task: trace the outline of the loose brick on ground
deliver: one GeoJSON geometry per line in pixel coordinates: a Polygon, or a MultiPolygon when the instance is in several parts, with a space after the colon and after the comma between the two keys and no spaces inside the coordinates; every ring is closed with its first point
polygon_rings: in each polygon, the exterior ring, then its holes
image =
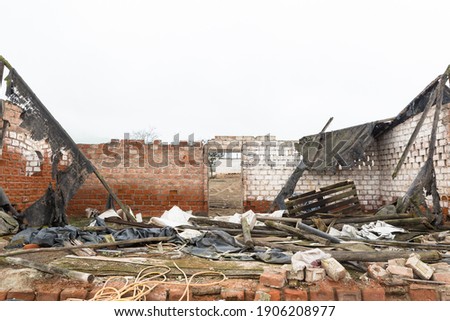
{"type": "Polygon", "coordinates": [[[221,298],[227,301],[243,301],[245,298],[245,290],[243,289],[236,289],[222,288],[221,294],[221,298]]]}
{"type": "Polygon", "coordinates": [[[313,301],[331,301],[335,300],[335,297],[334,288],[330,286],[328,282],[323,282],[319,283],[315,286],[311,286],[309,290],[310,296],[310,300],[313,301]]]}
{"type": "Polygon", "coordinates": [[[82,288],[77,288],[71,287],[63,290],[62,291],[60,294],[60,300],[62,301],[70,299],[74,299],[85,300],[87,296],[88,291],[87,290],[82,288]]]}
{"type": "MultiPolygon", "coordinates": [[[[270,301],[280,301],[281,299],[281,291],[278,289],[267,287],[261,284],[260,284],[256,287],[255,300],[257,300],[258,294],[258,292],[263,292],[269,295],[270,297],[270,301]]],[[[261,294],[258,295],[261,296],[261,294]]]]}
{"type": "Polygon", "coordinates": [[[272,271],[268,270],[261,274],[260,279],[260,283],[265,286],[276,288],[281,288],[285,286],[286,284],[286,271],[282,270],[283,271],[272,271]]]}
{"type": "Polygon", "coordinates": [[[337,288],[336,291],[336,297],[338,301],[361,301],[361,290],[356,288],[351,289],[337,288]]]}
{"type": "Polygon", "coordinates": [[[9,290],[0,290],[0,301],[2,301],[6,300],[9,290]]]}
{"type": "Polygon", "coordinates": [[[55,289],[37,290],[36,296],[36,300],[39,301],[59,301],[60,297],[60,292],[61,294],[62,290],[57,288],[55,289]]]}
{"type": "Polygon", "coordinates": [[[386,299],[385,294],[385,290],[383,287],[379,286],[372,285],[372,286],[363,287],[361,290],[362,298],[363,301],[385,301],[386,299]]]}
{"type": "Polygon", "coordinates": [[[7,300],[15,300],[30,301],[34,301],[35,299],[35,291],[32,289],[12,289],[8,292],[7,296],[7,300]]]}
{"type": "Polygon", "coordinates": [[[439,289],[435,286],[418,284],[411,284],[409,288],[409,294],[410,300],[415,301],[436,301],[440,300],[438,290],[439,289]]]}
{"type": "Polygon", "coordinates": [[[284,294],[284,300],[289,301],[308,301],[308,293],[306,289],[298,289],[286,288],[283,290],[284,294]]]}
{"type": "Polygon", "coordinates": [[[168,297],[168,288],[164,286],[159,286],[158,284],[158,286],[154,288],[151,292],[147,294],[146,299],[148,301],[166,301],[168,297]]]}

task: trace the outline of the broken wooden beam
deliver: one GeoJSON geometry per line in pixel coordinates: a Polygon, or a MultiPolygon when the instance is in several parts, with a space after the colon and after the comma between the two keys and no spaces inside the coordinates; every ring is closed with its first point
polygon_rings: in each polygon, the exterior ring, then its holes
{"type": "Polygon", "coordinates": [[[253,248],[254,246],[254,245],[251,234],[251,229],[249,224],[246,218],[242,216],[241,220],[242,232],[243,236],[244,244],[247,248],[253,248]]]}
{"type": "MultiPolygon", "coordinates": [[[[303,174],[305,170],[309,169],[305,162],[301,160],[294,170],[294,171],[284,185],[274,200],[270,209],[271,211],[274,210],[276,205],[280,209],[286,209],[285,205],[284,200],[289,197],[293,194],[298,181],[303,174]]],[[[334,118],[332,116],[327,122],[321,131],[314,137],[313,141],[314,143],[317,139],[321,140],[323,134],[326,130],[334,118]]],[[[318,148],[312,160],[312,164],[314,164],[321,150],[318,148]]]]}
{"type": "Polygon", "coordinates": [[[432,250],[434,251],[419,251],[415,252],[409,251],[390,251],[368,252],[333,251],[325,251],[328,253],[338,261],[353,261],[376,262],[384,262],[390,259],[401,258],[408,258],[412,254],[419,254],[422,261],[426,261],[429,262],[433,261],[437,261],[441,259],[441,255],[439,251],[432,250]]]}
{"type": "MultiPolygon", "coordinates": [[[[368,223],[369,222],[381,220],[381,221],[393,219],[401,219],[412,218],[414,214],[387,214],[385,215],[374,215],[358,217],[349,217],[337,218],[339,217],[331,218],[325,218],[321,220],[326,224],[330,224],[334,221],[338,224],[368,223]]],[[[309,225],[314,225],[313,221],[310,219],[306,219],[286,217],[277,218],[275,217],[268,217],[265,215],[257,215],[256,217],[258,221],[272,221],[295,225],[299,222],[309,225]]]]}
{"type": "Polygon", "coordinates": [[[425,119],[431,107],[434,103],[436,100],[437,94],[437,90],[435,89],[432,93],[422,113],[421,117],[418,122],[405,148],[404,149],[402,154],[400,158],[392,175],[392,179],[395,179],[401,167],[402,166],[407,155],[420,130],[425,119]]]}
{"type": "Polygon", "coordinates": [[[431,250],[450,251],[450,244],[440,244],[438,243],[434,244],[424,243],[410,242],[390,240],[372,240],[350,239],[353,241],[360,243],[367,243],[376,246],[402,247],[409,248],[415,248],[422,249],[431,250]]]}
{"type": "MultiPolygon", "coordinates": [[[[439,251],[435,250],[427,251],[356,251],[337,251],[323,250],[337,260],[342,262],[347,261],[377,262],[384,262],[390,259],[401,258],[408,258],[412,253],[420,255],[421,261],[430,262],[439,261],[442,257],[439,251]]],[[[271,242],[255,241],[255,245],[280,249],[286,251],[298,252],[299,251],[305,251],[307,248],[300,246],[288,244],[283,244],[271,242]]]]}
{"type": "MultiPolygon", "coordinates": [[[[226,232],[230,234],[231,235],[237,235],[242,234],[242,229],[240,225],[239,224],[239,228],[221,228],[213,226],[197,226],[181,225],[183,226],[179,226],[176,228],[183,229],[191,229],[201,231],[211,231],[218,230],[226,232]]],[[[265,236],[274,236],[285,237],[290,235],[290,234],[282,231],[270,229],[264,228],[266,229],[262,229],[255,227],[255,228],[251,230],[251,235],[254,236],[264,235],[265,236]]]]}
{"type": "Polygon", "coordinates": [[[0,257],[6,257],[23,254],[42,252],[46,252],[69,251],[75,249],[89,248],[93,249],[98,248],[103,248],[115,246],[129,245],[145,243],[160,242],[170,241],[174,237],[152,237],[148,238],[136,239],[122,241],[118,241],[106,243],[85,244],[74,246],[61,247],[39,248],[30,249],[22,250],[16,250],[0,253],[0,257]]]}
{"type": "MultiPolygon", "coordinates": [[[[424,217],[413,217],[415,218],[408,217],[410,218],[394,219],[384,220],[382,221],[386,223],[395,226],[408,226],[425,225],[429,224],[428,218],[424,217]]],[[[351,224],[352,226],[357,227],[361,227],[368,223],[359,223],[355,224],[351,224]]],[[[346,224],[336,224],[334,228],[335,228],[339,230],[346,224]]]]}
{"type": "Polygon", "coordinates": [[[192,217],[187,221],[194,223],[198,225],[204,225],[222,227],[220,228],[240,229],[242,224],[236,223],[209,219],[204,217],[192,217]]]}
{"type": "Polygon", "coordinates": [[[45,264],[36,262],[21,258],[11,257],[7,257],[3,258],[0,258],[0,262],[3,262],[14,265],[19,265],[25,267],[32,268],[46,273],[62,275],[74,280],[85,282],[92,283],[95,279],[94,275],[90,274],[57,267],[55,267],[45,264]]]}
{"type": "Polygon", "coordinates": [[[339,239],[321,231],[311,227],[302,223],[298,223],[296,228],[287,225],[270,221],[263,222],[268,226],[276,229],[288,232],[296,236],[302,237],[307,239],[325,244],[324,239],[332,242],[333,243],[340,243],[341,241],[339,239]],[[312,235],[305,234],[305,230],[307,233],[314,234],[312,235]]]}

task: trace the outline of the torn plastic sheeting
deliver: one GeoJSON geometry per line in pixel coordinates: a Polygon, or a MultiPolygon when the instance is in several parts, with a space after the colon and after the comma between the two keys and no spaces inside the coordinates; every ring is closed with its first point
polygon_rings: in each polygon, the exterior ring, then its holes
{"type": "Polygon", "coordinates": [[[189,240],[200,237],[203,233],[197,230],[189,229],[184,229],[184,231],[178,234],[181,237],[186,240],[189,240]]]}
{"type": "Polygon", "coordinates": [[[320,262],[320,260],[329,258],[332,256],[326,253],[321,250],[316,248],[317,249],[313,249],[305,251],[300,251],[294,254],[291,258],[292,268],[294,272],[297,272],[309,267],[317,266],[319,264],[314,262],[320,262]]]}
{"type": "Polygon", "coordinates": [[[129,228],[118,231],[112,234],[112,235],[116,241],[121,241],[153,237],[172,237],[177,235],[177,232],[173,228],[169,227],[165,227],[163,228],[129,228]]]}
{"type": "Polygon", "coordinates": [[[266,225],[262,222],[256,220],[256,215],[260,216],[264,216],[270,218],[280,218],[283,216],[284,210],[279,210],[272,213],[255,213],[251,210],[250,210],[242,214],[238,213],[236,213],[231,216],[221,216],[213,217],[213,220],[223,221],[233,223],[241,224],[241,219],[242,217],[246,218],[250,225],[251,229],[255,226],[264,226],[266,225]]]}
{"type": "Polygon", "coordinates": [[[174,227],[184,225],[193,225],[189,222],[189,218],[193,217],[190,211],[186,212],[181,209],[177,206],[173,206],[169,211],[165,211],[160,217],[152,217],[149,222],[149,224],[155,224],[159,226],[167,226],[174,227]]]}
{"type": "MultiPolygon", "coordinates": [[[[118,231],[116,231],[109,229],[105,232],[99,233],[82,231],[75,227],[68,225],[64,227],[53,227],[40,229],[34,228],[29,228],[20,232],[13,237],[7,248],[20,247],[26,244],[36,244],[42,247],[64,246],[64,241],[76,239],[84,243],[101,243],[105,241],[102,235],[111,234],[116,241],[130,240],[144,238],[153,237],[176,236],[177,234],[175,230],[169,227],[163,228],[129,228],[118,231]]],[[[181,243],[181,238],[177,241],[181,243]]]]}
{"type": "Polygon", "coordinates": [[[395,233],[403,233],[407,232],[404,229],[393,226],[382,221],[378,221],[376,222],[372,222],[368,224],[363,225],[360,230],[350,225],[343,225],[342,231],[338,231],[337,229],[333,228],[330,229],[329,234],[333,236],[340,237],[344,237],[356,239],[366,239],[370,240],[387,239],[391,240],[395,238],[395,233]]]}
{"type": "Polygon", "coordinates": [[[298,152],[302,155],[302,160],[309,160],[316,159],[321,161],[313,164],[308,164],[308,168],[318,171],[324,171],[329,170],[334,172],[340,166],[346,169],[353,167],[356,161],[364,158],[365,152],[374,141],[373,133],[377,123],[373,122],[342,129],[323,133],[321,137],[321,141],[318,148],[307,148],[315,144],[316,135],[306,136],[300,139],[297,148],[298,152]],[[330,154],[330,150],[335,153],[330,154]]]}
{"type": "Polygon", "coordinates": [[[190,241],[188,246],[181,249],[182,252],[204,258],[216,260],[226,258],[230,258],[234,260],[248,261],[257,260],[268,263],[279,264],[291,263],[291,256],[279,250],[268,250],[263,247],[255,247],[253,252],[242,252],[245,250],[243,245],[236,241],[234,237],[223,231],[217,230],[213,231],[209,231],[200,237],[190,241]],[[232,253],[239,253],[240,255],[232,255],[226,256],[232,253]]]}
{"type": "Polygon", "coordinates": [[[395,234],[392,233],[403,233],[407,232],[402,228],[399,228],[386,223],[382,221],[378,221],[376,222],[372,222],[368,224],[366,224],[362,226],[362,230],[365,231],[369,232],[373,234],[377,234],[379,238],[391,239],[395,239],[395,234]]]}
{"type": "Polygon", "coordinates": [[[13,237],[8,248],[15,247],[19,247],[25,244],[36,244],[43,247],[64,246],[64,241],[68,241],[73,239],[77,239],[83,242],[90,243],[97,243],[102,241],[102,238],[95,233],[81,231],[75,227],[68,225],[64,227],[55,227],[39,229],[35,228],[29,228],[20,232],[13,237]]]}
{"type": "Polygon", "coordinates": [[[251,255],[251,256],[260,261],[262,261],[266,263],[279,264],[287,264],[291,263],[292,255],[286,253],[281,250],[277,249],[270,249],[270,250],[263,252],[258,252],[251,255]]]}

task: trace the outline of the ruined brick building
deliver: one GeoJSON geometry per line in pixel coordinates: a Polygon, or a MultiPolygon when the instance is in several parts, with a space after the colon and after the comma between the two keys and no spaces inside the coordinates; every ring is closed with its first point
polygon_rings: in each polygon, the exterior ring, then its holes
{"type": "MultiPolygon", "coordinates": [[[[241,154],[241,172],[242,188],[241,199],[243,210],[252,209],[258,212],[266,212],[299,161],[299,154],[295,147],[296,141],[276,140],[275,136],[217,136],[207,143],[182,141],[176,144],[168,144],[157,141],[146,145],[142,141],[116,140],[102,144],[78,144],[79,148],[98,169],[121,200],[136,212],[140,212],[145,216],[159,216],[164,211],[177,204],[182,209],[206,213],[208,209],[208,198],[209,172],[208,154],[213,147],[241,154]]],[[[363,159],[354,168],[325,172],[309,171],[297,183],[297,192],[304,192],[344,180],[353,180],[356,184],[361,205],[366,210],[371,211],[402,196],[426,159],[434,111],[432,107],[397,177],[392,180],[391,175],[407,142],[416,126],[421,113],[413,115],[379,136],[366,152],[367,158],[363,159]]],[[[36,140],[21,125],[21,108],[7,101],[1,101],[1,119],[2,123],[0,157],[0,184],[19,210],[23,210],[41,197],[52,180],[51,150],[46,139],[36,140]]],[[[437,146],[434,158],[438,188],[444,214],[448,214],[448,200],[450,193],[449,143],[450,137],[450,104],[445,104],[441,110],[437,138],[437,146]]],[[[90,175],[69,203],[68,215],[83,215],[86,207],[104,208],[108,193],[94,175],[90,175]]],[[[58,167],[70,164],[70,157],[63,155],[58,167]]]]}

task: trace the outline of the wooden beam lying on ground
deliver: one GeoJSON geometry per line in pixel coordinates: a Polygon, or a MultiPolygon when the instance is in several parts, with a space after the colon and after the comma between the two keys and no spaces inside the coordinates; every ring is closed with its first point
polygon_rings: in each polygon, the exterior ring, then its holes
{"type": "Polygon", "coordinates": [[[149,237],[151,238],[133,239],[134,240],[119,241],[107,243],[85,244],[75,246],[61,247],[39,248],[23,250],[24,249],[18,250],[8,251],[0,253],[0,257],[6,257],[23,254],[42,252],[46,252],[69,251],[74,249],[89,248],[93,249],[98,248],[103,248],[115,246],[128,245],[139,244],[144,243],[163,242],[170,241],[174,237],[149,237]]]}
{"type": "MultiPolygon", "coordinates": [[[[434,250],[428,251],[378,251],[374,252],[370,251],[338,251],[322,250],[330,255],[338,261],[351,261],[374,262],[384,262],[390,259],[401,258],[408,258],[412,254],[419,254],[422,261],[431,262],[440,260],[442,256],[439,251],[434,250]]],[[[296,252],[305,250],[304,247],[294,245],[269,242],[264,242],[255,240],[254,243],[259,246],[263,246],[280,249],[286,251],[296,252]]]]}
{"type": "Polygon", "coordinates": [[[21,258],[11,257],[7,257],[3,258],[0,258],[0,262],[9,263],[9,264],[18,265],[26,267],[31,268],[51,274],[56,274],[65,276],[70,278],[74,280],[91,283],[93,282],[95,278],[93,274],[75,271],[63,268],[56,267],[41,263],[36,262],[21,258]]]}
{"type": "Polygon", "coordinates": [[[337,238],[314,228],[309,226],[302,223],[297,223],[296,228],[289,226],[284,224],[268,221],[264,223],[270,227],[281,230],[286,231],[294,235],[315,241],[319,241],[320,243],[324,243],[323,238],[333,243],[339,243],[342,241],[337,238]],[[308,233],[309,234],[314,234],[314,238],[311,237],[311,235],[304,235],[308,233]]]}

